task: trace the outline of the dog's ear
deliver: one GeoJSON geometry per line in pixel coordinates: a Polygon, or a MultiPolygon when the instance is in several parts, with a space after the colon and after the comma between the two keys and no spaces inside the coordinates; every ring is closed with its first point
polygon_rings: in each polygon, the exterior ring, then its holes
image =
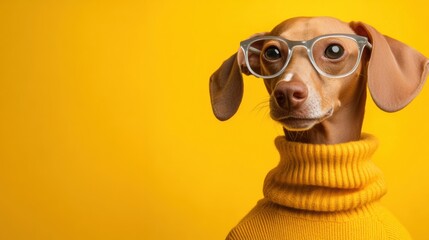
{"type": "Polygon", "coordinates": [[[417,51],[401,42],[387,36],[383,35],[369,25],[359,22],[351,22],[350,25],[355,32],[359,35],[366,36],[372,45],[372,48],[367,71],[367,78],[369,90],[374,101],[380,109],[389,112],[394,112],[403,108],[413,100],[421,90],[426,79],[429,68],[429,60],[417,51]]]}
{"type": "MultiPolygon", "coordinates": [[[[242,73],[249,75],[251,74],[245,62],[244,51],[240,48],[238,52],[225,61],[216,72],[214,72],[210,78],[209,87],[212,107],[214,115],[221,121],[227,120],[233,116],[237,112],[243,96],[243,82],[242,73]]],[[[249,52],[249,60],[252,64],[253,68],[257,70],[260,56],[249,52]]],[[[250,38],[269,34],[266,32],[253,34],[250,38]]]]}
{"type": "MultiPolygon", "coordinates": [[[[209,86],[212,109],[214,114],[219,120],[223,121],[228,119],[232,117],[237,111],[241,102],[243,94],[243,80],[238,61],[237,56],[240,52],[235,54],[225,61],[216,72],[214,72],[210,78],[209,86]]],[[[239,57],[243,60],[245,58],[239,57]]]]}

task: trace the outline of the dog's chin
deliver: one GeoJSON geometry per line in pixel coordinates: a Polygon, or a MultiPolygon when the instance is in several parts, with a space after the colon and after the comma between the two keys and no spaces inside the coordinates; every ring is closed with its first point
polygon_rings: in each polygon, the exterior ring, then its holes
{"type": "Polygon", "coordinates": [[[331,117],[333,113],[333,109],[329,109],[326,113],[319,117],[311,118],[296,116],[291,115],[278,118],[273,116],[272,117],[275,121],[279,122],[283,127],[289,131],[305,131],[309,130],[315,126],[316,125],[324,121],[330,117],[331,117]]]}
{"type": "Polygon", "coordinates": [[[289,118],[285,118],[287,119],[276,120],[280,123],[281,123],[284,128],[290,131],[305,131],[310,129],[320,122],[320,121],[313,119],[309,119],[289,118]]]}

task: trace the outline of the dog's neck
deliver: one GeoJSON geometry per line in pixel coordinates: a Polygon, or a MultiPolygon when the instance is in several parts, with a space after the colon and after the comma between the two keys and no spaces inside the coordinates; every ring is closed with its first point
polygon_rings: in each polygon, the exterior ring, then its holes
{"type": "Polygon", "coordinates": [[[284,128],[285,136],[287,140],[297,142],[313,144],[333,144],[344,143],[352,141],[356,141],[360,139],[365,110],[366,96],[366,82],[363,78],[358,89],[352,97],[353,101],[348,104],[346,104],[334,111],[334,113],[331,117],[316,125],[310,129],[305,131],[290,131],[284,128]]]}

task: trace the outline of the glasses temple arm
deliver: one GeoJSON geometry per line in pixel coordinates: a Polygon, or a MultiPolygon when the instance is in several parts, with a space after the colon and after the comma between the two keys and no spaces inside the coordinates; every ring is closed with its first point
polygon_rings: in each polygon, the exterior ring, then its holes
{"type": "Polygon", "coordinates": [[[256,48],[250,46],[248,49],[250,51],[257,53],[261,53],[262,51],[256,48]]]}
{"type": "Polygon", "coordinates": [[[370,50],[373,48],[372,44],[369,42],[367,42],[366,45],[370,50]]]}

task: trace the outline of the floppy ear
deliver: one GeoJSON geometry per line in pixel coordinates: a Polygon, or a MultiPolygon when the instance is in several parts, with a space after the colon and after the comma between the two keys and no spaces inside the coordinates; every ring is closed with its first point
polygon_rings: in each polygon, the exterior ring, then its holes
{"type": "MultiPolygon", "coordinates": [[[[243,94],[243,82],[242,73],[249,75],[251,74],[246,64],[243,50],[239,48],[238,52],[225,61],[216,72],[214,72],[210,78],[209,87],[212,107],[214,115],[221,121],[227,120],[233,116],[237,111],[241,102],[243,94]]],[[[259,67],[259,55],[249,52],[248,57],[253,69],[257,70],[259,67]]],[[[267,35],[269,32],[262,32],[252,35],[250,38],[258,36],[267,35]]]]}
{"type": "Polygon", "coordinates": [[[372,45],[372,49],[367,72],[367,78],[369,90],[374,101],[380,109],[389,112],[394,112],[403,108],[413,100],[421,90],[428,74],[429,64],[428,59],[414,49],[397,40],[381,34],[371,26],[360,22],[351,22],[350,25],[357,34],[368,37],[372,45]]]}
{"type": "Polygon", "coordinates": [[[243,79],[241,73],[240,68],[237,61],[237,53],[236,53],[224,62],[218,70],[212,74],[210,78],[209,87],[212,107],[214,115],[220,120],[223,121],[228,119],[232,117],[237,111],[241,102],[243,94],[243,79]]]}

